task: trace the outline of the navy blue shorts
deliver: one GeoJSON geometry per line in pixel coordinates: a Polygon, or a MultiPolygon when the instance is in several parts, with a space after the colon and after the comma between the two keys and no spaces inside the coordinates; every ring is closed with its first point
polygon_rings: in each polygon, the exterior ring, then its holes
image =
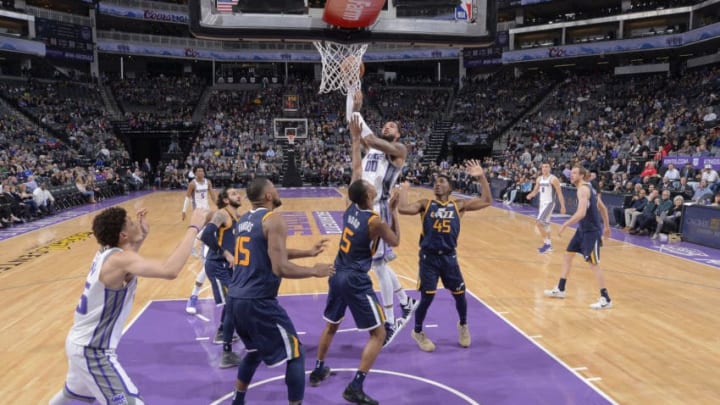
{"type": "Polygon", "coordinates": [[[359,271],[347,270],[340,270],[329,278],[329,291],[323,318],[328,322],[335,324],[341,323],[344,318],[346,309],[349,308],[359,330],[371,330],[383,325],[385,321],[384,312],[372,287],[372,282],[368,274],[359,271]]]}
{"type": "Polygon", "coordinates": [[[444,287],[454,293],[452,294],[465,292],[465,283],[457,261],[457,256],[455,253],[446,255],[438,255],[425,253],[421,251],[419,254],[419,283],[418,290],[422,292],[431,294],[437,291],[438,280],[442,280],[444,287]]]}
{"type": "Polygon", "coordinates": [[[227,293],[232,276],[233,268],[224,260],[220,261],[216,260],[205,260],[205,271],[212,287],[213,296],[216,304],[225,304],[227,301],[227,293]]]}
{"type": "Polygon", "coordinates": [[[293,324],[286,312],[280,305],[276,298],[262,299],[241,299],[228,297],[228,304],[229,312],[225,313],[232,318],[237,333],[248,351],[257,351],[264,362],[270,367],[278,366],[289,360],[300,357],[300,342],[293,324]]]}
{"type": "Polygon", "coordinates": [[[592,264],[598,264],[600,259],[600,248],[602,245],[602,231],[586,232],[577,231],[569,243],[566,250],[569,252],[581,253],[586,261],[592,264]]]}

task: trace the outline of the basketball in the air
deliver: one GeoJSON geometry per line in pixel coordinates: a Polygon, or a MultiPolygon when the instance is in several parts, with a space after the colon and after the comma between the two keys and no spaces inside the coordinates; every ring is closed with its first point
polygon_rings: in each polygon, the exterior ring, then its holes
{"type": "MultiPolygon", "coordinates": [[[[354,81],[354,78],[352,77],[353,71],[353,67],[357,62],[357,56],[349,56],[342,61],[340,66],[342,75],[349,81],[354,81]]],[[[359,78],[363,77],[365,70],[364,64],[360,60],[359,71],[359,78]]]]}

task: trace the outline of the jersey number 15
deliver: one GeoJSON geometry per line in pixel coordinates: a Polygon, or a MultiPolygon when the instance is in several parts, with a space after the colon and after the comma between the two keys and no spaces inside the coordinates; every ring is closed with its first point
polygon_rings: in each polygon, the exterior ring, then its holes
{"type": "Polygon", "coordinates": [[[244,266],[248,266],[250,263],[250,251],[245,245],[250,242],[250,237],[246,236],[236,238],[236,244],[234,258],[235,256],[235,265],[244,266]]]}

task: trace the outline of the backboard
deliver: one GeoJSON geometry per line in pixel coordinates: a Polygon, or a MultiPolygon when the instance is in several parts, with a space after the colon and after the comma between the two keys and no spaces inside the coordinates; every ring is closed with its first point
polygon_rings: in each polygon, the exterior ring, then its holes
{"type": "Polygon", "coordinates": [[[273,135],[275,139],[287,139],[288,135],[294,135],[298,139],[304,139],[308,137],[308,120],[305,118],[273,118],[273,135]]]}
{"type": "Polygon", "coordinates": [[[323,19],[326,3],[347,2],[349,11],[357,6],[358,0],[342,0],[310,1],[305,8],[305,0],[266,0],[261,2],[246,0],[189,0],[190,31],[198,38],[241,41],[246,40],[303,41],[330,40],[336,42],[353,43],[389,42],[393,43],[462,45],[482,46],[493,41],[496,12],[496,2],[492,0],[442,0],[438,1],[418,0],[388,0],[374,23],[368,27],[357,29],[345,29],[332,26],[323,19]],[[416,16],[406,16],[408,10],[412,10],[415,3],[423,7],[444,7],[445,14],[430,17],[416,16]]]}

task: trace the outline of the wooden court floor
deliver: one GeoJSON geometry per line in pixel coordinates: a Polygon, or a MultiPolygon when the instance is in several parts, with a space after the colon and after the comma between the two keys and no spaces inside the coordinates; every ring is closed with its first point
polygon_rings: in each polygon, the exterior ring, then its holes
{"type": "MultiPolygon", "coordinates": [[[[615,400],[623,404],[717,404],[720,397],[720,295],[720,272],[713,268],[611,240],[606,242],[600,258],[615,307],[605,311],[592,311],[588,307],[599,295],[594,277],[585,264],[577,258],[567,286],[568,297],[563,301],[544,298],[543,290],[556,284],[564,245],[572,235],[572,230],[555,240],[556,253],[541,256],[535,252],[539,242],[531,218],[496,208],[464,215],[458,255],[468,289],[521,330],[615,400]]],[[[4,370],[0,374],[0,402],[10,404],[44,404],[62,386],[67,367],[63,344],[97,244],[89,232],[92,214],[0,242],[0,264],[20,259],[23,263],[0,274],[0,356],[4,370]]],[[[180,220],[182,193],[158,192],[121,204],[129,209],[147,206],[152,230],[140,253],[162,259],[176,246],[187,224],[180,220]]],[[[187,298],[200,263],[193,257],[177,280],[141,280],[131,320],[150,299],[187,298]]],[[[418,217],[401,217],[401,243],[396,260],[392,264],[406,288],[414,288],[417,268],[417,242],[420,228],[418,217]]],[[[281,211],[344,210],[344,198],[285,199],[281,211]]],[[[281,293],[309,293],[326,291],[326,280],[284,280],[281,293]]],[[[321,237],[312,220],[313,236],[289,236],[288,246],[305,248],[321,237]]],[[[330,247],[318,260],[333,261],[339,237],[332,236],[330,247]]],[[[414,189],[410,198],[429,196],[429,190],[414,189]]],[[[202,296],[211,295],[207,288],[202,296]]]]}

